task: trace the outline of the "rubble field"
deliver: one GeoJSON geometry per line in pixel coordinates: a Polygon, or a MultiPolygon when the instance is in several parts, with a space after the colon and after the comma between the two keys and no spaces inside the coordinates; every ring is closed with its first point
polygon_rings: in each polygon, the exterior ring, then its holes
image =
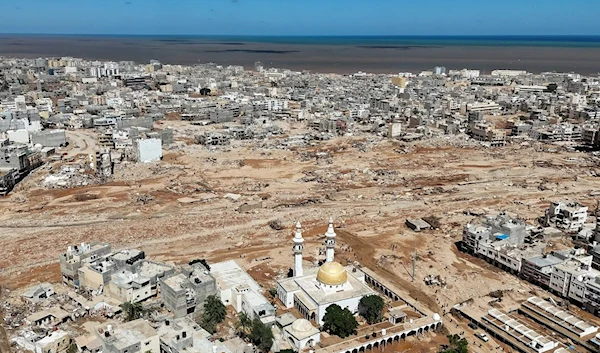
{"type": "MultiPolygon", "coordinates": [[[[291,238],[295,222],[300,220],[305,231],[305,258],[319,259],[328,217],[333,216],[338,236],[338,261],[357,261],[404,288],[415,298],[437,312],[447,312],[452,305],[468,299],[487,296],[491,288],[512,293],[510,297],[525,298],[536,288],[512,275],[458,251],[455,243],[461,239],[463,226],[477,215],[506,210],[534,223],[553,199],[576,199],[589,207],[595,206],[594,192],[600,188],[599,159],[593,155],[535,143],[528,146],[510,145],[500,149],[488,148],[442,138],[406,143],[377,138],[338,137],[315,147],[288,149],[268,149],[242,144],[210,149],[196,145],[183,145],[166,153],[162,162],[117,165],[114,176],[105,182],[91,181],[83,186],[79,177],[58,188],[51,188],[44,184],[52,170],[61,172],[60,163],[50,169],[42,167],[30,175],[9,195],[0,199],[0,240],[3,245],[3,255],[0,259],[0,284],[12,292],[41,281],[60,282],[58,256],[69,244],[94,241],[111,243],[115,249],[134,247],[144,250],[152,259],[180,264],[196,258],[206,258],[210,263],[235,258],[266,287],[291,267],[291,238]],[[416,233],[405,226],[405,219],[439,216],[439,228],[416,233]],[[412,279],[412,260],[416,250],[416,277],[412,279]],[[446,284],[425,284],[424,277],[446,284]]],[[[568,245],[567,239],[557,239],[555,246],[568,245]]]]}

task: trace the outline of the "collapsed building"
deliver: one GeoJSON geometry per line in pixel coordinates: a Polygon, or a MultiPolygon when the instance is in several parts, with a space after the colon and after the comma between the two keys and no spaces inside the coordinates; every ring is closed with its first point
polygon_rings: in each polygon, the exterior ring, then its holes
{"type": "Polygon", "coordinates": [[[546,226],[552,225],[560,229],[570,232],[577,232],[581,230],[587,219],[587,214],[588,208],[576,202],[553,201],[546,212],[544,222],[546,226]]]}

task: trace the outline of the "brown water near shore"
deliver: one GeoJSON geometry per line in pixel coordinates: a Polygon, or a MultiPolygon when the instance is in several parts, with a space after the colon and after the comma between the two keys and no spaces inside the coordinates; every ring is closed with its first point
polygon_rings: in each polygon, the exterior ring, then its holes
{"type": "Polygon", "coordinates": [[[544,71],[573,72],[584,74],[596,74],[600,72],[600,47],[535,47],[513,46],[415,46],[393,45],[388,46],[283,44],[250,42],[223,42],[198,39],[172,39],[87,37],[17,36],[0,35],[0,56],[29,58],[69,56],[102,60],[131,60],[142,63],[154,59],[170,64],[190,64],[212,62],[224,65],[243,65],[250,69],[255,61],[262,61],[266,67],[274,67],[321,72],[350,73],[360,71],[378,73],[416,72],[430,69],[441,64],[449,69],[478,69],[485,73],[495,69],[521,69],[536,73],[544,71]]]}

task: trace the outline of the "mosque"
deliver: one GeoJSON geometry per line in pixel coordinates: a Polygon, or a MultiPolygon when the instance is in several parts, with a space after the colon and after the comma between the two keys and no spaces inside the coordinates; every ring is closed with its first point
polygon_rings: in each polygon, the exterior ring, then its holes
{"type": "Polygon", "coordinates": [[[296,224],[296,231],[293,241],[294,264],[293,277],[277,281],[277,289],[278,297],[288,310],[294,307],[303,315],[306,320],[314,320],[317,324],[322,325],[326,309],[331,305],[336,304],[343,308],[347,308],[354,313],[358,313],[358,305],[361,298],[376,293],[365,284],[365,274],[359,269],[353,266],[343,266],[334,260],[335,242],[336,235],[333,225],[334,220],[330,219],[328,229],[325,235],[326,255],[325,261],[320,267],[307,269],[305,274],[303,267],[303,245],[304,241],[300,222],[296,224]]]}

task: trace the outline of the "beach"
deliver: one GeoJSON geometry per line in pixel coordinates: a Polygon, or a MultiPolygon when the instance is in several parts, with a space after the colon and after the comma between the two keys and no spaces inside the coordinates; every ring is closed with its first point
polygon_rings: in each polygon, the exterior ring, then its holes
{"type": "Polygon", "coordinates": [[[0,40],[0,56],[25,58],[70,56],[89,59],[123,61],[130,60],[142,63],[154,59],[167,64],[189,64],[213,62],[222,65],[243,65],[250,69],[256,61],[262,61],[265,66],[328,73],[354,73],[359,71],[377,73],[419,72],[423,70],[430,70],[435,66],[444,66],[450,69],[478,69],[485,73],[495,69],[520,69],[535,73],[548,71],[575,72],[582,74],[597,74],[600,70],[600,48],[596,45],[566,45],[562,42],[552,43],[524,42],[519,45],[509,45],[501,41],[497,43],[465,40],[430,41],[370,41],[366,37],[356,41],[348,40],[336,42],[330,41],[271,40],[258,38],[232,37],[222,38],[183,37],[107,36],[63,36],[1,35],[0,40]]]}

